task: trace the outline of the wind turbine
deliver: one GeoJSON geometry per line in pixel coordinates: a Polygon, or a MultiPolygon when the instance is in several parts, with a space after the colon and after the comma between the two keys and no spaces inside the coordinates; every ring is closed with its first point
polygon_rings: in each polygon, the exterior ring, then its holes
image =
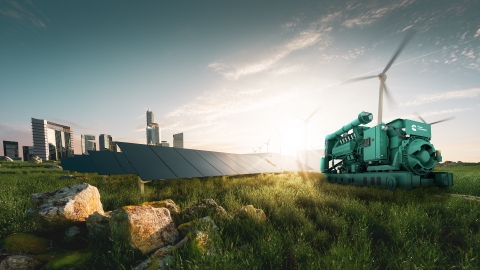
{"type": "Polygon", "coordinates": [[[269,142],[271,138],[269,138],[267,142],[263,144],[267,145],[267,154],[268,152],[269,142]]]}
{"type": "Polygon", "coordinates": [[[427,123],[416,111],[415,113],[420,120],[425,123],[431,125],[438,123],[445,122],[443,121],[448,121],[456,118],[454,116],[441,120],[430,123],[427,123]]]}
{"type": "Polygon", "coordinates": [[[308,158],[307,151],[307,128],[310,118],[321,108],[320,106],[311,114],[305,119],[301,118],[297,115],[294,115],[298,118],[303,121],[304,121],[305,125],[305,142],[304,146],[305,158],[305,165],[307,165],[308,158]]]}
{"type": "Polygon", "coordinates": [[[257,146],[259,153],[261,153],[261,149],[263,146],[263,144],[259,145],[261,146],[257,146]]]}
{"type": "Polygon", "coordinates": [[[252,147],[253,153],[256,153],[256,151],[254,147],[252,147]]]}
{"type": "Polygon", "coordinates": [[[407,44],[411,39],[416,31],[410,30],[405,37],[398,48],[393,56],[380,74],[372,76],[368,76],[356,78],[346,81],[350,82],[368,79],[374,78],[378,78],[380,81],[379,94],[378,117],[378,124],[382,123],[383,103],[383,94],[385,93],[387,100],[391,107],[395,106],[392,98],[387,89],[386,82],[387,77],[386,73],[392,65],[398,56],[403,50],[407,44]]]}

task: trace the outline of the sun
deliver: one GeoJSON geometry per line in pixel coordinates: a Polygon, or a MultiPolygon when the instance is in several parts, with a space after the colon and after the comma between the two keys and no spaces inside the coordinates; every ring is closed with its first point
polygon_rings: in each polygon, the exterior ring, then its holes
{"type": "Polygon", "coordinates": [[[303,151],[304,147],[304,143],[305,135],[304,125],[298,121],[288,120],[277,130],[281,135],[281,142],[280,146],[282,155],[287,155],[296,156],[298,151],[303,151]]]}

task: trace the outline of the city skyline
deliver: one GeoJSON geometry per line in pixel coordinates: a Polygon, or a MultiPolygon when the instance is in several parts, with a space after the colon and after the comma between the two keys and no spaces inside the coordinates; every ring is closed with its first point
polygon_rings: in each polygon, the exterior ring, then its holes
{"type": "Polygon", "coordinates": [[[383,120],[387,122],[397,118],[406,118],[418,121],[417,111],[428,123],[455,116],[455,120],[432,125],[432,144],[443,153],[444,160],[480,162],[480,126],[475,116],[480,114],[480,19],[476,11],[480,9],[480,3],[473,1],[436,1],[434,5],[421,1],[406,0],[402,1],[301,1],[281,3],[270,1],[255,2],[249,1],[210,4],[191,1],[180,3],[110,1],[98,2],[91,1],[52,3],[13,2],[7,1],[0,3],[0,71],[3,76],[0,82],[0,140],[16,141],[23,146],[33,145],[29,118],[46,119],[72,127],[75,153],[80,153],[80,134],[109,134],[117,141],[145,143],[146,109],[156,113],[155,121],[162,129],[161,138],[166,138],[173,146],[172,135],[182,132],[188,134],[188,148],[235,153],[252,153],[252,148],[269,142],[269,151],[292,155],[304,149],[304,124],[297,118],[305,118],[320,105],[320,109],[308,122],[307,150],[323,148],[325,136],[337,130],[352,120],[363,110],[373,113],[372,127],[376,122],[378,102],[378,81],[368,80],[345,84],[341,82],[355,77],[375,75],[381,72],[409,30],[414,28],[417,32],[391,67],[386,82],[397,106],[384,105],[383,120]]]}

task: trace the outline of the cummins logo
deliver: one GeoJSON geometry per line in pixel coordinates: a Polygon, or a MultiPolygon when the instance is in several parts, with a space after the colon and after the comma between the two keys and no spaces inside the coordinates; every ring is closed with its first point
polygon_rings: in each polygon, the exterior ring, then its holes
{"type": "Polygon", "coordinates": [[[415,125],[414,123],[411,128],[412,128],[413,131],[417,131],[417,129],[420,131],[427,131],[424,127],[415,125]]]}

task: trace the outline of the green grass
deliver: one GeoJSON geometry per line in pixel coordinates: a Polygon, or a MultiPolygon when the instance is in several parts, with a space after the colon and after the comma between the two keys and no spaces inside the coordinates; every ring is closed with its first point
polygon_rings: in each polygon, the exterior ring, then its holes
{"type": "MultiPolygon", "coordinates": [[[[450,269],[480,269],[480,202],[442,195],[446,193],[455,193],[480,196],[480,166],[455,166],[438,170],[454,172],[454,187],[449,189],[435,188],[420,188],[409,191],[403,190],[390,191],[380,189],[339,185],[327,183],[320,174],[291,174],[239,177],[157,181],[146,185],[144,195],[137,190],[135,176],[122,176],[108,177],[105,182],[95,174],[89,174],[87,179],[71,180],[57,179],[64,172],[46,169],[41,166],[21,162],[9,163],[2,162],[0,169],[0,240],[11,233],[31,231],[35,226],[25,213],[29,206],[29,194],[50,191],[76,183],[87,182],[99,189],[103,206],[106,211],[122,206],[147,201],[171,199],[184,208],[207,198],[212,198],[229,212],[249,204],[264,210],[268,219],[266,223],[215,220],[222,232],[216,256],[208,256],[198,253],[188,245],[175,252],[173,269],[450,269]]],[[[91,244],[95,254],[88,268],[93,269],[129,269],[146,258],[128,248],[104,239],[91,244]]],[[[175,221],[177,225],[188,220],[181,214],[175,221]]]]}

